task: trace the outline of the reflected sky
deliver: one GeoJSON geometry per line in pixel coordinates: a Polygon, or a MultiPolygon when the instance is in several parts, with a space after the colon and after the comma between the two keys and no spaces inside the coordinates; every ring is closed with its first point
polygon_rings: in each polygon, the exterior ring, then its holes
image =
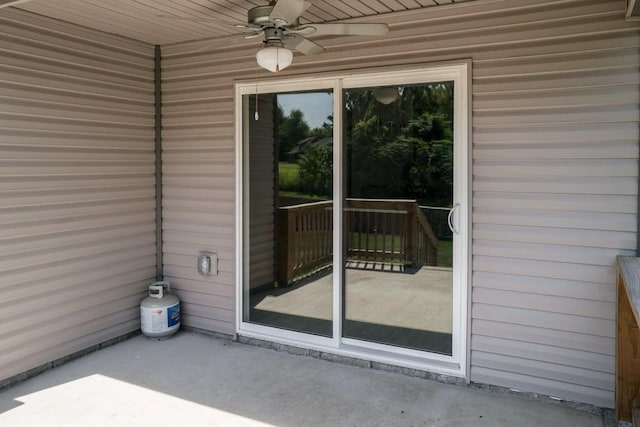
{"type": "Polygon", "coordinates": [[[311,93],[277,94],[278,103],[282,108],[285,115],[289,115],[292,109],[298,109],[303,112],[305,120],[310,128],[314,128],[321,127],[323,123],[327,121],[327,117],[332,115],[333,110],[332,97],[332,93],[316,92],[311,93]]]}

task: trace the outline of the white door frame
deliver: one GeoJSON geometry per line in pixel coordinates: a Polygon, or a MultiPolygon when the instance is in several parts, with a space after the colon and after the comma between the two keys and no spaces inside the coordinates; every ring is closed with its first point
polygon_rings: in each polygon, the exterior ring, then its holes
{"type": "Polygon", "coordinates": [[[469,140],[470,124],[470,60],[452,63],[426,66],[416,69],[370,72],[320,78],[291,78],[259,82],[239,83],[235,84],[236,120],[236,330],[239,335],[346,356],[449,375],[468,378],[468,337],[470,265],[470,154],[469,140]],[[454,81],[454,206],[459,206],[455,210],[452,220],[455,229],[453,247],[454,254],[452,355],[448,356],[341,337],[342,311],[342,274],[333,274],[333,338],[323,337],[245,322],[243,318],[243,285],[245,266],[243,226],[243,218],[247,201],[242,190],[245,180],[244,158],[243,153],[245,127],[243,105],[243,95],[333,89],[334,103],[334,160],[334,266],[342,266],[342,193],[343,189],[342,90],[366,87],[428,83],[440,81],[454,81]]]}

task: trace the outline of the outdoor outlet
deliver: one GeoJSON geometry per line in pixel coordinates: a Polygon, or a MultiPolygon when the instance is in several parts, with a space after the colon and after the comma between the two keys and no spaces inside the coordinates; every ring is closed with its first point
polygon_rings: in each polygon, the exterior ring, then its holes
{"type": "Polygon", "coordinates": [[[214,275],[218,275],[218,258],[217,253],[205,251],[201,251],[199,254],[197,263],[198,273],[205,276],[214,275]]]}

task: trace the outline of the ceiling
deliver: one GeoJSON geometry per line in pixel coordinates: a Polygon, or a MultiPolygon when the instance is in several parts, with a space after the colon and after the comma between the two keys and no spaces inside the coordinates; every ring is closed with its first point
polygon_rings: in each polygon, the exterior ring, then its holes
{"type": "MultiPolygon", "coordinates": [[[[98,30],[157,45],[165,45],[197,40],[228,37],[243,31],[232,25],[246,22],[247,11],[253,7],[267,4],[268,0],[107,0],[0,0],[0,8],[7,7],[19,9],[98,30]],[[187,19],[171,18],[173,16],[187,19]]],[[[384,14],[422,8],[439,7],[473,0],[314,0],[311,7],[302,15],[301,23],[313,22],[318,23],[380,16],[378,22],[384,22],[384,14]]]]}

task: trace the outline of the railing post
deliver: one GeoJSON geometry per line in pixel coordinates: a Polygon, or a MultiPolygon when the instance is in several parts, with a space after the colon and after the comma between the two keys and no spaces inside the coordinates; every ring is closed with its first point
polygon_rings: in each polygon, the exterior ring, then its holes
{"type": "Polygon", "coordinates": [[[416,204],[414,210],[416,218],[416,232],[419,232],[421,237],[421,243],[418,263],[423,266],[425,262],[428,265],[437,265],[438,244],[438,240],[433,231],[429,222],[423,213],[419,205],[416,204]]]}
{"type": "Polygon", "coordinates": [[[278,285],[286,286],[287,274],[287,257],[289,242],[288,237],[288,223],[287,218],[288,214],[287,209],[278,209],[278,234],[277,239],[278,243],[277,264],[277,281],[278,285]]]}
{"type": "Polygon", "coordinates": [[[415,261],[414,250],[415,250],[416,218],[415,210],[411,205],[407,204],[406,207],[406,220],[407,224],[406,233],[406,244],[405,265],[414,265],[415,261]]]}
{"type": "Polygon", "coordinates": [[[296,226],[295,222],[296,216],[296,212],[291,209],[279,209],[279,234],[278,239],[279,243],[278,264],[278,283],[283,286],[287,286],[292,282],[293,278],[295,263],[295,234],[296,226]]]}
{"type": "Polygon", "coordinates": [[[292,283],[294,279],[295,270],[297,263],[296,254],[297,248],[300,244],[301,239],[297,238],[301,235],[297,231],[297,227],[302,225],[298,223],[298,219],[300,212],[297,210],[290,209],[288,213],[287,218],[287,237],[288,242],[287,249],[287,277],[286,286],[292,283]]]}

